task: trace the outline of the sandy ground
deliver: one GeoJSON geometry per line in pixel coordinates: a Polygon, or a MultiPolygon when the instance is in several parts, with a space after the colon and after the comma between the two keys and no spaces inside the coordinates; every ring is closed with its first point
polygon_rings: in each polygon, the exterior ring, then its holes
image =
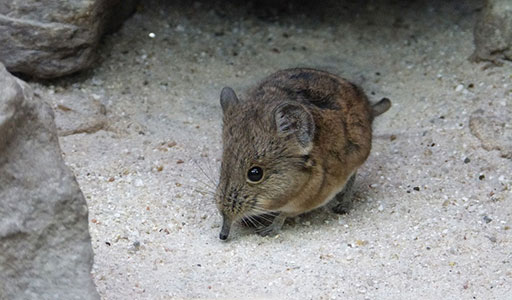
{"type": "Polygon", "coordinates": [[[146,1],[118,33],[106,37],[100,50],[101,60],[94,70],[53,82],[31,83],[38,93],[45,94],[56,108],[57,120],[67,114],[75,96],[101,102],[106,108],[107,125],[98,131],[60,137],[66,161],[75,173],[89,204],[90,229],[95,256],[93,276],[103,299],[413,299],[512,299],[512,160],[502,157],[499,151],[486,151],[469,129],[470,116],[478,109],[495,113],[512,112],[512,64],[496,68],[467,61],[473,50],[472,29],[482,1],[392,1],[366,1],[322,8],[298,5],[262,8],[253,3],[247,6],[228,1],[168,3],[164,1],[146,1]],[[221,128],[220,89],[227,84],[240,91],[278,69],[297,66],[315,67],[335,72],[362,86],[373,101],[387,96],[394,102],[391,110],[376,120],[372,155],[358,173],[353,206],[348,215],[339,216],[322,209],[287,222],[278,237],[260,237],[248,228],[236,226],[227,242],[219,241],[220,220],[211,195],[217,180],[221,154],[221,128]],[[66,95],[68,103],[58,103],[59,95],[66,95]]]}

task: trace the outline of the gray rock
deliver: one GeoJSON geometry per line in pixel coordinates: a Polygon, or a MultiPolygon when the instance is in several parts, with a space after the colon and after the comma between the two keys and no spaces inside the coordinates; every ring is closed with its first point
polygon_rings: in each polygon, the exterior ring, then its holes
{"type": "Polygon", "coordinates": [[[103,33],[114,30],[132,11],[139,0],[74,0],[70,1],[58,0],[19,0],[17,1],[0,1],[0,62],[4,63],[10,72],[18,72],[42,78],[53,78],[73,73],[91,66],[95,59],[95,50],[103,33]]]}
{"type": "Polygon", "coordinates": [[[0,267],[0,299],[99,299],[90,273],[93,261],[93,255],[88,226],[88,211],[85,200],[71,171],[67,168],[62,159],[51,108],[43,101],[35,97],[27,84],[9,74],[0,63],[0,267]]]}
{"type": "Polygon", "coordinates": [[[475,50],[471,57],[472,61],[491,61],[500,65],[500,60],[506,59],[512,60],[512,0],[487,0],[486,4],[475,26],[474,35],[475,50]]]}
{"type": "Polygon", "coordinates": [[[52,95],[51,103],[55,112],[55,120],[57,131],[59,136],[64,136],[83,133],[93,133],[103,129],[107,129],[108,125],[108,120],[106,114],[106,108],[100,101],[91,96],[84,93],[75,91],[74,93],[68,92],[60,93],[52,95]]]}
{"type": "Polygon", "coordinates": [[[502,157],[512,159],[512,112],[504,108],[499,112],[487,113],[482,110],[477,110],[471,115],[469,124],[471,133],[480,140],[484,149],[489,151],[494,150],[499,150],[502,157]]]}

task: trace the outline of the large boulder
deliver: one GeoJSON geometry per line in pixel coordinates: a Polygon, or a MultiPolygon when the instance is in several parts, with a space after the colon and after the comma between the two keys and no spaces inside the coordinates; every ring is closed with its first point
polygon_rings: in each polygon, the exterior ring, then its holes
{"type": "Polygon", "coordinates": [[[51,78],[66,75],[90,67],[95,60],[95,50],[103,33],[115,29],[132,12],[138,0],[15,0],[13,1],[0,1],[0,60],[10,72],[18,72],[42,78],[51,78]]]}
{"type": "Polygon", "coordinates": [[[88,226],[88,211],[85,200],[73,175],[64,163],[57,137],[52,111],[48,104],[34,96],[29,86],[25,83],[9,74],[0,63],[0,299],[99,299],[90,273],[93,262],[93,255],[88,226]]]}
{"type": "Polygon", "coordinates": [[[486,4],[475,26],[474,35],[475,50],[471,58],[473,61],[491,61],[499,64],[502,59],[512,60],[512,0],[487,0],[486,4]]]}

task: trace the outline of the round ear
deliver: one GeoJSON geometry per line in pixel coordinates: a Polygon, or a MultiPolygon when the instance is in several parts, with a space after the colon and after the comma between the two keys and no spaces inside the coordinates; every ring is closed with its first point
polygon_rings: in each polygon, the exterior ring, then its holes
{"type": "Polygon", "coordinates": [[[220,101],[223,112],[224,114],[230,106],[235,105],[239,103],[239,100],[235,93],[233,89],[229,87],[224,87],[221,92],[220,97],[220,101]]]}
{"type": "Polygon", "coordinates": [[[311,150],[313,142],[315,127],[313,116],[302,105],[293,103],[285,103],[280,105],[275,109],[274,114],[275,121],[278,134],[283,136],[294,135],[306,154],[311,150]]]}

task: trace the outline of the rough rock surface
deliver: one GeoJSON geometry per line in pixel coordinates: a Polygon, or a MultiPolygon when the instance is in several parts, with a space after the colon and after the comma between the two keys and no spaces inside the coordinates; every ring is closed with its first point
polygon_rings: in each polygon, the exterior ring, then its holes
{"type": "Polygon", "coordinates": [[[93,133],[106,128],[108,124],[105,107],[99,100],[99,94],[87,95],[84,93],[80,93],[72,94],[67,92],[52,95],[52,106],[55,112],[55,119],[58,135],[63,136],[82,133],[93,133]]]}
{"type": "Polygon", "coordinates": [[[499,112],[487,113],[480,109],[474,112],[471,117],[469,125],[472,134],[480,140],[484,149],[489,151],[494,150],[499,150],[502,157],[512,159],[512,112],[505,109],[499,112]]]}
{"type": "Polygon", "coordinates": [[[479,61],[485,60],[497,63],[503,59],[512,60],[512,1],[508,0],[487,0],[486,5],[477,22],[474,31],[474,36],[475,50],[471,58],[472,60],[479,61]]]}
{"type": "Polygon", "coordinates": [[[73,175],[62,159],[52,112],[49,106],[40,99],[36,99],[28,85],[9,74],[1,63],[0,66],[0,136],[0,299],[99,299],[90,275],[93,259],[93,255],[87,222],[88,212],[85,200],[73,175]]]}
{"type": "Polygon", "coordinates": [[[132,12],[138,0],[121,1],[117,0],[76,0],[70,1],[34,0],[0,1],[0,61],[4,63],[9,71],[23,73],[33,76],[44,78],[51,78],[66,75],[89,67],[95,61],[95,50],[102,34],[115,28],[132,12]]]}

